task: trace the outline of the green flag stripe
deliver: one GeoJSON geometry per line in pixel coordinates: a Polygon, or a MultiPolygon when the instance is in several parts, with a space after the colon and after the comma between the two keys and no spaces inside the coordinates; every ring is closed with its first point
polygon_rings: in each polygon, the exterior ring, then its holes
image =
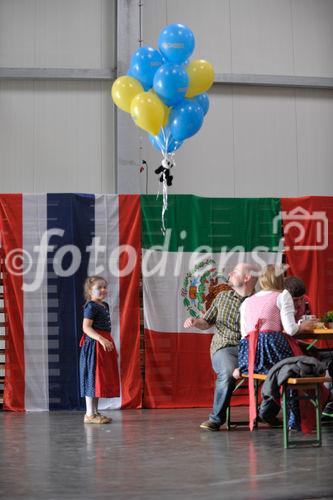
{"type": "MultiPolygon", "coordinates": [[[[281,221],[277,226],[277,232],[273,234],[273,219],[280,213],[280,198],[206,198],[189,195],[168,195],[168,209],[165,214],[165,227],[171,230],[169,244],[163,248],[168,251],[177,251],[179,247],[184,247],[184,251],[195,251],[201,246],[209,246],[213,252],[219,252],[223,247],[226,252],[240,245],[247,253],[258,246],[263,246],[269,251],[276,251],[281,237],[281,221]]],[[[147,249],[157,245],[162,246],[166,241],[161,229],[162,196],[150,195],[141,195],[142,223],[142,246],[147,249]]]]}

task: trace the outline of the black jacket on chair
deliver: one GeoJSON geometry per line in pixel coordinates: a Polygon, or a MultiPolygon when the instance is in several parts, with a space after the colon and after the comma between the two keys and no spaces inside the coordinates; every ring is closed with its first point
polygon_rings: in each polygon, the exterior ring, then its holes
{"type": "Polygon", "coordinates": [[[280,406],[279,402],[280,398],[280,386],[290,378],[309,377],[322,376],[327,369],[331,369],[332,365],[332,359],[329,358],[321,361],[313,357],[304,355],[286,358],[274,365],[269,371],[266,379],[262,387],[262,401],[259,412],[260,417],[265,421],[269,421],[272,417],[276,417],[280,410],[280,406]]]}

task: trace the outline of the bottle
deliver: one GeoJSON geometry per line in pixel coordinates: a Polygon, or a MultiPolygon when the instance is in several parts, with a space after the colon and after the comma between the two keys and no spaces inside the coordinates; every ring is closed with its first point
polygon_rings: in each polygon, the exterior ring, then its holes
{"type": "Polygon", "coordinates": [[[311,313],[309,302],[306,301],[304,307],[304,316],[303,314],[302,319],[303,321],[310,320],[315,320],[316,318],[316,316],[312,314],[311,313]]]}
{"type": "Polygon", "coordinates": [[[311,314],[309,302],[306,301],[305,303],[304,310],[304,319],[310,319],[311,314]]]}

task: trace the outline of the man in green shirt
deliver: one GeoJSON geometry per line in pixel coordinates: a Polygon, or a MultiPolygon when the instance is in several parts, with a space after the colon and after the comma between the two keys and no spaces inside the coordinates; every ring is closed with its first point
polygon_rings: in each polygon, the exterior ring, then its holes
{"type": "Polygon", "coordinates": [[[232,288],[230,291],[224,291],[218,294],[203,318],[189,318],[185,321],[184,326],[186,328],[194,327],[203,330],[209,329],[213,325],[215,325],[216,330],[212,339],[210,351],[211,354],[212,366],[217,376],[214,397],[213,408],[208,420],[204,422],[200,425],[201,428],[212,431],[218,431],[225,422],[226,418],[226,413],[236,381],[232,375],[233,371],[238,367],[238,344],[241,336],[240,331],[240,307],[245,298],[252,294],[257,280],[255,276],[257,269],[249,264],[244,263],[240,263],[229,273],[229,283],[232,288]]]}

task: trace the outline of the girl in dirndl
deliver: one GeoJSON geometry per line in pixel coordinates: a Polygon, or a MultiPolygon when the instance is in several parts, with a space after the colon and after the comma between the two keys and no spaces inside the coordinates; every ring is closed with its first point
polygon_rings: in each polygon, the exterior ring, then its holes
{"type": "MultiPolygon", "coordinates": [[[[253,428],[256,412],[253,389],[253,373],[267,374],[270,369],[278,362],[286,358],[303,354],[301,350],[293,336],[301,330],[314,328],[314,321],[306,321],[299,325],[295,321],[295,313],[293,301],[289,291],[284,290],[284,281],[281,269],[273,265],[269,265],[264,268],[259,277],[260,291],[245,300],[240,307],[241,327],[241,334],[242,338],[239,345],[239,371],[245,373],[249,373],[249,379],[252,379],[249,385],[250,405],[250,428],[253,428]]],[[[299,429],[300,423],[299,405],[291,398],[289,408],[289,428],[299,429]]],[[[233,375],[236,379],[239,372],[235,371],[233,375]]]]}
{"type": "Polygon", "coordinates": [[[118,364],[116,347],[111,335],[111,322],[108,305],[104,300],[107,295],[107,283],[103,277],[97,276],[87,277],[84,286],[84,293],[86,301],[84,306],[83,333],[80,343],[81,348],[80,357],[80,387],[81,397],[85,397],[86,405],[86,413],[84,419],[84,423],[89,424],[106,424],[111,422],[111,419],[99,413],[98,408],[98,400],[100,397],[109,398],[120,396],[118,364]]]}

